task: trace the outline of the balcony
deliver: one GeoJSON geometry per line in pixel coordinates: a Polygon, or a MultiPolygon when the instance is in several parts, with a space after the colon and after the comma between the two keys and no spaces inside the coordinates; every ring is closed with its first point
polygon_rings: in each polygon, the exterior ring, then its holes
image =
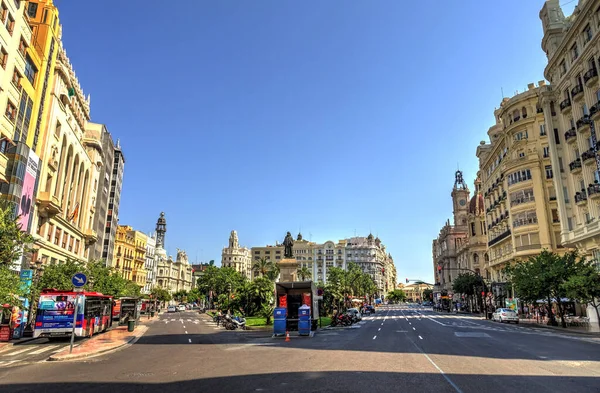
{"type": "Polygon", "coordinates": [[[61,213],[62,211],[58,198],[50,193],[46,192],[41,192],[36,200],[36,204],[38,205],[38,211],[41,216],[49,218],[61,213]]]}
{"type": "Polygon", "coordinates": [[[88,229],[85,230],[84,235],[85,240],[87,244],[91,244],[96,242],[98,239],[98,237],[96,231],[88,228],[88,229]]]}
{"type": "Polygon", "coordinates": [[[571,103],[570,99],[567,98],[560,103],[560,109],[562,113],[565,113],[566,111],[571,109],[571,103]]]}
{"type": "Polygon", "coordinates": [[[596,156],[593,148],[591,148],[583,153],[582,152],[581,159],[582,159],[584,163],[589,164],[595,163],[595,160],[596,156]]]}
{"type": "Polygon", "coordinates": [[[591,85],[596,81],[598,77],[598,73],[596,69],[594,68],[593,68],[589,70],[584,74],[583,78],[585,85],[589,87],[591,85]]]}
{"type": "Polygon", "coordinates": [[[569,166],[571,173],[580,173],[582,168],[581,158],[579,158],[569,164],[569,166]]]}
{"type": "Polygon", "coordinates": [[[590,185],[587,189],[587,193],[589,198],[592,199],[599,199],[600,197],[600,184],[596,183],[594,184],[590,184],[590,185]]]}
{"type": "Polygon", "coordinates": [[[591,130],[590,129],[590,120],[589,115],[584,115],[583,117],[578,120],[577,119],[576,126],[579,132],[583,132],[591,130]]]}
{"type": "Polygon", "coordinates": [[[505,239],[510,236],[511,232],[510,229],[507,229],[506,231],[498,235],[488,242],[488,247],[490,247],[495,244],[505,239]]]}
{"type": "Polygon", "coordinates": [[[565,135],[565,140],[569,143],[575,142],[578,139],[576,138],[577,134],[575,128],[571,128],[571,129],[566,132],[565,131],[564,137],[565,135]]]}
{"type": "Polygon", "coordinates": [[[584,94],[583,93],[583,85],[577,85],[571,89],[571,96],[574,101],[577,101],[583,98],[584,94]]]}
{"type": "Polygon", "coordinates": [[[582,190],[582,192],[577,192],[575,195],[574,200],[575,198],[575,202],[578,206],[585,205],[587,202],[587,196],[585,190],[582,190]]]}

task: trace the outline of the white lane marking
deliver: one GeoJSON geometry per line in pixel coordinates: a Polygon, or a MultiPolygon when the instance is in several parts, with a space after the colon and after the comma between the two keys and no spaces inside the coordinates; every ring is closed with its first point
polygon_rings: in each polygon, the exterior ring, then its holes
{"type": "Polygon", "coordinates": [[[378,331],[381,331],[381,328],[379,328],[378,331]]]}
{"type": "Polygon", "coordinates": [[[0,365],[7,366],[16,362],[18,362],[21,360],[13,360],[11,361],[0,361],[0,365]]]}
{"type": "Polygon", "coordinates": [[[186,332],[185,330],[185,334],[188,334],[187,330],[186,332]]]}
{"type": "Polygon", "coordinates": [[[416,330],[414,327],[411,329],[416,330]]]}
{"type": "Polygon", "coordinates": [[[184,329],[187,327],[183,326],[184,329]]]}
{"type": "Polygon", "coordinates": [[[383,326],[383,322],[382,321],[381,326],[383,326]]]}
{"type": "Polygon", "coordinates": [[[189,343],[191,343],[193,341],[190,339],[188,339],[189,343]]]}
{"type": "Polygon", "coordinates": [[[39,348],[36,346],[34,347],[29,347],[22,349],[21,350],[10,353],[3,355],[4,356],[12,356],[34,349],[39,348]]]}
{"type": "Polygon", "coordinates": [[[412,325],[411,321],[410,323],[409,321],[409,325],[412,325]]]}
{"type": "Polygon", "coordinates": [[[418,338],[422,340],[423,339],[420,335],[417,337],[420,337],[418,338]]]}
{"type": "Polygon", "coordinates": [[[373,338],[374,341],[377,337],[376,334],[373,338]]]}
{"type": "Polygon", "coordinates": [[[47,351],[54,349],[59,347],[61,345],[50,345],[52,346],[47,346],[40,349],[36,351],[28,353],[31,354],[40,354],[47,351]]]}
{"type": "Polygon", "coordinates": [[[440,373],[446,380],[455,390],[458,393],[463,393],[461,389],[452,381],[436,363],[424,352],[413,342],[413,343],[417,348],[427,359],[440,373]]]}

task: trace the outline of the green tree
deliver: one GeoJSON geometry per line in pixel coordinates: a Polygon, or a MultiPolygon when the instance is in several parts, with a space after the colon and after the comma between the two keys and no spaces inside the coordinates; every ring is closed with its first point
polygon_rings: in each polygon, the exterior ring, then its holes
{"type": "Polygon", "coordinates": [[[5,304],[21,306],[21,302],[18,297],[26,295],[21,285],[19,275],[9,269],[9,267],[7,266],[0,265],[0,305],[5,304]]]}
{"type": "Polygon", "coordinates": [[[478,278],[475,274],[468,272],[470,273],[462,273],[457,276],[452,282],[452,287],[454,292],[470,296],[474,295],[477,286],[480,282],[479,276],[478,278]]]}
{"type": "Polygon", "coordinates": [[[156,287],[151,290],[151,294],[153,298],[158,300],[160,302],[168,302],[172,299],[172,295],[167,290],[163,288],[156,287]]]}
{"type": "Polygon", "coordinates": [[[387,293],[387,300],[393,303],[397,303],[406,301],[406,295],[404,291],[400,289],[396,289],[387,293]]]}
{"type": "Polygon", "coordinates": [[[301,281],[306,281],[307,277],[309,280],[312,276],[311,270],[305,266],[301,268],[298,268],[297,273],[301,281]]]}
{"type": "MultiPolygon", "coordinates": [[[[63,263],[46,265],[36,287],[38,290],[45,289],[70,290],[73,288],[72,279],[73,275],[79,272],[87,273],[86,267],[83,263],[69,259],[63,263]]],[[[89,287],[90,283],[89,282],[85,285],[89,287]]]]}
{"type": "Polygon", "coordinates": [[[274,305],[267,304],[263,304],[260,310],[260,316],[266,319],[266,324],[269,325],[271,324],[271,319],[273,315],[274,309],[274,305]]]}
{"type": "Polygon", "coordinates": [[[199,302],[203,297],[203,296],[199,289],[197,288],[193,288],[188,294],[187,296],[188,302],[195,303],[199,302]]]}
{"type": "Polygon", "coordinates": [[[33,238],[22,230],[21,226],[18,222],[18,217],[14,217],[13,209],[11,203],[5,200],[0,200],[0,265],[5,266],[10,266],[21,257],[23,252],[28,252],[32,249],[28,246],[33,242],[33,238]]]}
{"type": "Polygon", "coordinates": [[[596,261],[580,261],[579,265],[577,265],[577,272],[566,281],[563,285],[568,297],[577,301],[583,304],[589,305],[593,307],[598,317],[598,323],[600,326],[600,313],[599,309],[600,305],[600,273],[596,264],[596,261]]]}
{"type": "Polygon", "coordinates": [[[178,302],[186,302],[188,293],[186,290],[180,290],[174,293],[173,294],[173,299],[178,302]]]}
{"type": "MultiPolygon", "coordinates": [[[[528,261],[511,266],[505,269],[505,272],[509,274],[511,278],[511,282],[516,291],[519,298],[526,302],[533,303],[540,299],[545,299],[550,309],[553,299],[556,303],[558,312],[562,322],[562,327],[566,328],[566,322],[564,319],[564,307],[562,301],[567,295],[565,284],[571,277],[577,274],[578,255],[575,251],[567,253],[562,256],[544,249],[538,256],[530,257],[528,261]]],[[[554,314],[550,312],[550,324],[557,325],[554,314]]]]}

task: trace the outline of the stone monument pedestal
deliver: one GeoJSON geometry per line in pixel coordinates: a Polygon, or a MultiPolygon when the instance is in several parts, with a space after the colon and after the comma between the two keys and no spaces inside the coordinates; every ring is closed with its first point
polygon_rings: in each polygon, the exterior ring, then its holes
{"type": "Polygon", "coordinates": [[[280,269],[280,282],[292,282],[297,281],[297,274],[298,264],[296,259],[290,258],[286,258],[279,261],[278,265],[280,269]]]}

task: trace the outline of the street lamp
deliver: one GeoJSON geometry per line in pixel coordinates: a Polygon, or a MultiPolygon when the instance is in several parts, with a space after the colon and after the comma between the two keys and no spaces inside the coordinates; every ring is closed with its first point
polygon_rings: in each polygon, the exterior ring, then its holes
{"type": "Polygon", "coordinates": [[[31,333],[33,334],[33,330],[34,319],[33,317],[34,303],[36,303],[36,295],[35,290],[39,282],[40,278],[43,274],[44,267],[43,265],[43,261],[38,259],[38,260],[30,262],[30,267],[33,271],[33,275],[32,284],[30,288],[29,287],[31,297],[30,302],[28,313],[28,319],[27,324],[24,329],[24,332],[31,333]]]}

